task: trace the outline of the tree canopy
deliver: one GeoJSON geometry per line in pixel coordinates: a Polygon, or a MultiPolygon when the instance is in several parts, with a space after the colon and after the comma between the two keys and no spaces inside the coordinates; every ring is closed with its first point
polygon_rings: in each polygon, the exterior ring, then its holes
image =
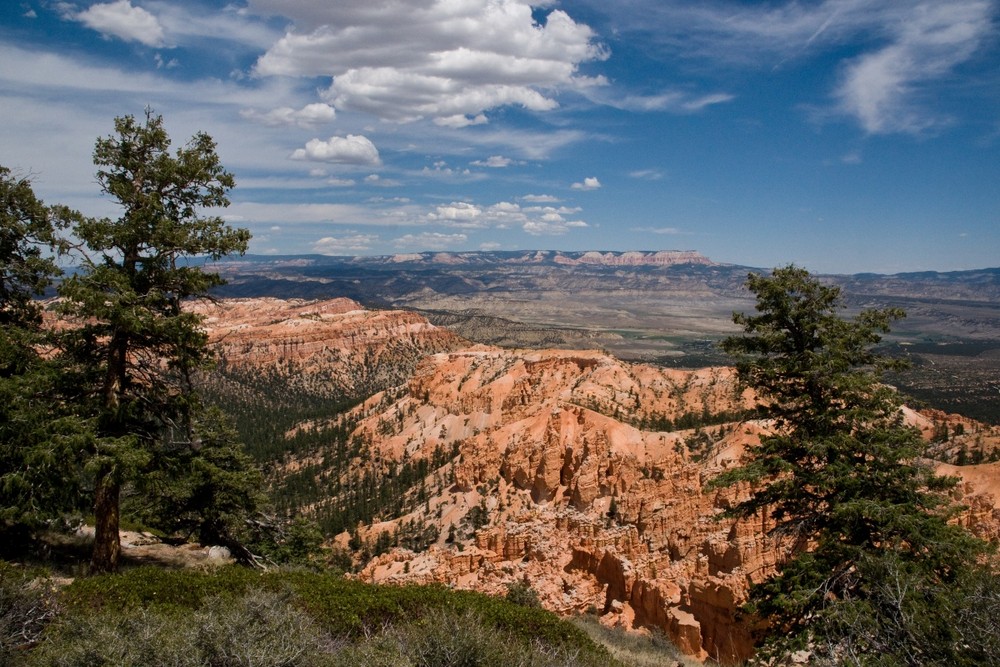
{"type": "MultiPolygon", "coordinates": [[[[803,269],[791,266],[774,270],[770,275],[749,275],[747,286],[757,299],[755,315],[736,314],[733,321],[743,326],[743,334],[724,339],[722,348],[736,357],[740,379],[759,394],[762,414],[773,421],[774,433],[763,438],[759,447],[749,449],[742,465],[723,474],[716,484],[750,483],[753,492],[730,513],[745,518],[764,512],[773,519],[774,535],[792,547],[792,555],[776,576],[752,588],[749,610],[766,621],[770,636],[793,636],[802,644],[828,640],[844,651],[846,610],[868,605],[876,628],[866,638],[850,638],[850,650],[860,655],[885,654],[887,643],[897,649],[906,642],[880,642],[893,624],[899,622],[902,606],[888,598],[877,573],[891,568],[924,596],[940,595],[982,552],[985,546],[948,521],[952,511],[946,492],[956,480],[936,476],[930,466],[919,459],[924,447],[918,432],[904,424],[899,394],[881,381],[883,370],[900,365],[875,347],[902,312],[895,309],[863,310],[851,319],[842,317],[843,301],[838,288],[823,284],[803,269]]],[[[931,646],[910,647],[918,662],[902,659],[898,664],[917,664],[930,656],[931,646]]],[[[953,647],[945,637],[937,637],[938,649],[953,647]]]]}
{"type": "Polygon", "coordinates": [[[77,450],[87,445],[90,435],[86,422],[78,418],[64,399],[65,380],[60,373],[61,361],[41,355],[38,349],[51,342],[42,329],[41,308],[36,300],[60,273],[53,254],[62,243],[58,231],[81,218],[78,214],[64,207],[49,207],[37,198],[28,179],[15,177],[9,169],[0,166],[0,528],[9,542],[11,528],[37,526],[79,507],[80,489],[77,450]]]}
{"type": "Polygon", "coordinates": [[[162,117],[147,111],[143,121],[129,115],[115,119],[115,133],[96,142],[94,160],[101,189],[122,207],[118,219],[83,219],[73,231],[82,244],[81,270],[61,282],[62,312],[79,324],[65,333],[64,348],[78,363],[83,411],[94,420],[97,437],[86,464],[94,479],[95,546],[92,567],[96,571],[116,570],[119,553],[119,515],[121,486],[151,464],[167,435],[173,449],[198,448],[198,436],[193,427],[197,401],[190,375],[208,360],[207,341],[196,315],[181,308],[183,300],[207,295],[209,289],[222,283],[220,276],[188,261],[195,257],[219,258],[246,250],[250,232],[228,227],[222,218],[205,212],[229,204],[227,193],[234,185],[234,177],[222,167],[212,139],[201,132],[172,154],[162,117]]]}

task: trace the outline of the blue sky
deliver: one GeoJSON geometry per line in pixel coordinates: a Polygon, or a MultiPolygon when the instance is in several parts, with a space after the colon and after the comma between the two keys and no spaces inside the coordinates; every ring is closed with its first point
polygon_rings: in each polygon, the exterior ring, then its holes
{"type": "Polygon", "coordinates": [[[56,2],[7,0],[0,9],[0,163],[31,178],[40,197],[96,215],[116,216],[114,205],[98,193],[91,158],[95,138],[111,133],[115,115],[141,115],[147,105],[162,115],[176,146],[201,130],[215,137],[224,164],[238,179],[226,218],[254,232],[251,253],[391,254],[432,250],[527,249],[599,250],[694,249],[720,262],[766,267],[794,262],[816,272],[951,270],[1000,266],[1000,8],[996,0],[569,0],[558,2],[507,0],[293,0],[56,2]]]}

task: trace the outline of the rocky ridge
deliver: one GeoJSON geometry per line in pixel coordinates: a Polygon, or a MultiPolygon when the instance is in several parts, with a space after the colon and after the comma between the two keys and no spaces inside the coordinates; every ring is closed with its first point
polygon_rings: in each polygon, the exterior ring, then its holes
{"type": "MultiPolygon", "coordinates": [[[[740,417],[754,397],[738,389],[732,368],[673,370],[625,362],[595,351],[513,350],[469,345],[411,313],[368,311],[345,299],[316,302],[253,299],[221,302],[203,309],[208,333],[228,364],[258,369],[293,365],[298,382],[315,375],[349,384],[370,364],[387,368],[401,363],[390,389],[374,394],[347,416],[362,447],[352,468],[391,477],[405,463],[434,461],[426,477],[407,492],[401,515],[383,517],[337,539],[344,546],[352,536],[368,544],[420,527],[435,536],[429,548],[416,552],[397,547],[370,559],[358,576],[372,582],[436,582],[501,595],[512,582],[529,582],[547,608],[565,614],[595,611],[609,625],[661,628],[689,655],[736,662],[750,654],[750,640],[734,614],[751,584],[771,574],[784,555],[783,547],[769,538],[767,518],[736,522],[719,518],[747,489],[713,489],[708,483],[766,431],[766,424],[740,417]]],[[[970,508],[961,520],[982,535],[995,538],[999,532],[997,465],[942,466],[938,469],[964,477],[960,491],[970,508]]],[[[995,448],[1000,433],[943,414],[910,412],[907,417],[931,439],[948,423],[948,448],[975,441],[995,448]]]]}
{"type": "Polygon", "coordinates": [[[402,383],[420,358],[427,354],[462,347],[468,343],[448,330],[434,326],[422,317],[407,311],[366,309],[354,301],[344,298],[323,300],[255,298],[199,302],[191,308],[203,317],[203,324],[211,346],[224,369],[248,369],[258,373],[265,371],[277,372],[292,384],[310,384],[352,396],[402,383]]]}
{"type": "MultiPolygon", "coordinates": [[[[752,420],[718,423],[709,416],[730,414],[752,406],[753,397],[737,388],[733,369],[670,370],[623,362],[598,352],[515,351],[478,347],[430,357],[420,364],[402,395],[373,397],[359,412],[358,434],[366,439],[375,458],[384,462],[422,456],[443,445],[455,444],[458,454],[449,467],[448,483],[409,515],[369,527],[368,535],[391,531],[404,521],[435,521],[442,538],[423,554],[397,549],[373,559],[359,575],[371,582],[436,582],[502,594],[511,583],[524,581],[536,588],[545,607],[566,614],[595,610],[609,623],[660,628],[689,655],[737,663],[751,653],[750,635],[735,614],[750,585],[770,575],[786,554],[785,547],[767,536],[770,526],[764,515],[740,522],[721,518],[722,512],[745,496],[746,488],[715,489],[708,483],[767,431],[767,425],[752,420]],[[706,426],[657,432],[644,426],[666,418],[678,423],[691,413],[703,416],[706,426]]],[[[941,472],[964,477],[958,492],[970,507],[961,520],[984,537],[995,537],[1000,523],[997,464],[969,467],[941,466],[941,472]]],[[[910,422],[930,433],[937,429],[935,418],[910,411],[910,422]]],[[[984,429],[976,436],[1000,443],[1000,430],[984,429]]]]}

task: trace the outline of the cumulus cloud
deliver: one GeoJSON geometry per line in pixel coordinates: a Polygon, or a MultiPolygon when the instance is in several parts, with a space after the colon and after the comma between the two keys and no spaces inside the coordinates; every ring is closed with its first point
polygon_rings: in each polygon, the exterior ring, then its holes
{"type": "Polygon", "coordinates": [[[424,175],[438,177],[451,177],[460,176],[464,177],[472,175],[472,171],[467,168],[463,169],[456,169],[448,166],[447,162],[441,160],[436,162],[431,166],[426,166],[420,171],[424,175]]]}
{"type": "Polygon", "coordinates": [[[532,203],[557,203],[562,200],[552,195],[544,194],[529,194],[522,197],[521,200],[532,203]]]}
{"type": "Polygon", "coordinates": [[[437,206],[423,216],[422,223],[466,230],[476,230],[495,229],[506,230],[519,228],[531,235],[557,235],[564,234],[574,228],[588,227],[587,223],[576,218],[582,209],[573,207],[533,206],[523,206],[515,202],[503,201],[488,205],[484,205],[460,201],[437,206]]]}
{"type": "Polygon", "coordinates": [[[541,22],[525,0],[494,0],[490,2],[461,2],[442,0],[402,3],[395,0],[371,0],[365,3],[319,2],[312,0],[251,0],[250,8],[260,13],[282,15],[292,20],[295,26],[258,59],[254,69],[259,76],[332,76],[332,81],[322,98],[337,109],[365,111],[385,120],[409,122],[428,117],[441,126],[458,128],[487,123],[487,111],[512,104],[534,111],[549,111],[559,106],[553,95],[563,90],[582,90],[605,84],[604,79],[587,77],[578,71],[582,63],[608,58],[608,52],[588,26],[577,22],[561,9],[550,10],[541,22]]]}
{"type": "Polygon", "coordinates": [[[602,186],[598,178],[594,177],[587,177],[581,182],[572,183],[571,187],[573,190],[588,191],[601,188],[602,186]]]}
{"type": "Polygon", "coordinates": [[[129,0],[118,0],[115,2],[94,4],[84,11],[67,14],[71,19],[76,20],[107,37],[117,37],[126,41],[135,41],[151,47],[157,47],[165,45],[165,34],[163,28],[155,16],[143,8],[133,6],[129,0]]]}
{"type": "Polygon", "coordinates": [[[454,202],[448,205],[438,206],[435,211],[428,215],[428,219],[434,221],[441,221],[451,223],[457,226],[468,226],[477,227],[481,225],[477,221],[483,217],[483,211],[479,206],[465,202],[454,202]]]}
{"type": "Polygon", "coordinates": [[[366,136],[349,134],[345,137],[334,136],[325,141],[315,138],[307,142],[304,148],[296,149],[290,157],[295,160],[305,160],[366,166],[377,166],[381,164],[381,160],[377,148],[366,136]]]}
{"type": "Polygon", "coordinates": [[[295,126],[307,128],[334,120],[336,113],[334,108],[324,103],[311,103],[298,110],[288,107],[280,107],[267,112],[261,112],[251,109],[243,110],[239,113],[246,118],[270,126],[295,126]]]}
{"type": "Polygon", "coordinates": [[[327,255],[347,255],[363,253],[371,250],[381,239],[378,235],[348,232],[346,235],[334,237],[328,236],[319,239],[312,244],[312,250],[317,253],[327,255]]]}
{"type": "Polygon", "coordinates": [[[477,125],[482,125],[488,123],[488,119],[485,114],[481,113],[473,117],[462,114],[457,114],[452,116],[440,117],[434,118],[433,122],[437,125],[457,129],[477,125]]]}
{"type": "Polygon", "coordinates": [[[504,168],[509,166],[514,163],[514,160],[500,155],[494,155],[484,160],[477,160],[470,163],[475,166],[494,168],[504,168]]]}

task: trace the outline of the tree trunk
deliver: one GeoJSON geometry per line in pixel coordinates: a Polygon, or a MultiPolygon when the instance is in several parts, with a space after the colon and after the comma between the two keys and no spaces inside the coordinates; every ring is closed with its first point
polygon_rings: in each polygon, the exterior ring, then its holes
{"type": "MultiPolygon", "coordinates": [[[[92,573],[103,573],[116,572],[118,568],[120,549],[119,525],[120,521],[120,482],[116,477],[112,465],[103,465],[96,477],[94,503],[95,525],[95,538],[92,555],[91,568],[92,573]]],[[[120,405],[120,395],[125,377],[128,347],[128,339],[120,330],[116,330],[110,340],[108,354],[108,365],[104,388],[105,400],[105,408],[112,417],[112,422],[117,422],[120,405]]]]}
{"type": "Polygon", "coordinates": [[[102,573],[117,572],[120,554],[119,511],[120,484],[114,477],[113,473],[109,468],[99,473],[95,491],[94,511],[95,515],[95,537],[91,565],[91,573],[102,573]]]}

